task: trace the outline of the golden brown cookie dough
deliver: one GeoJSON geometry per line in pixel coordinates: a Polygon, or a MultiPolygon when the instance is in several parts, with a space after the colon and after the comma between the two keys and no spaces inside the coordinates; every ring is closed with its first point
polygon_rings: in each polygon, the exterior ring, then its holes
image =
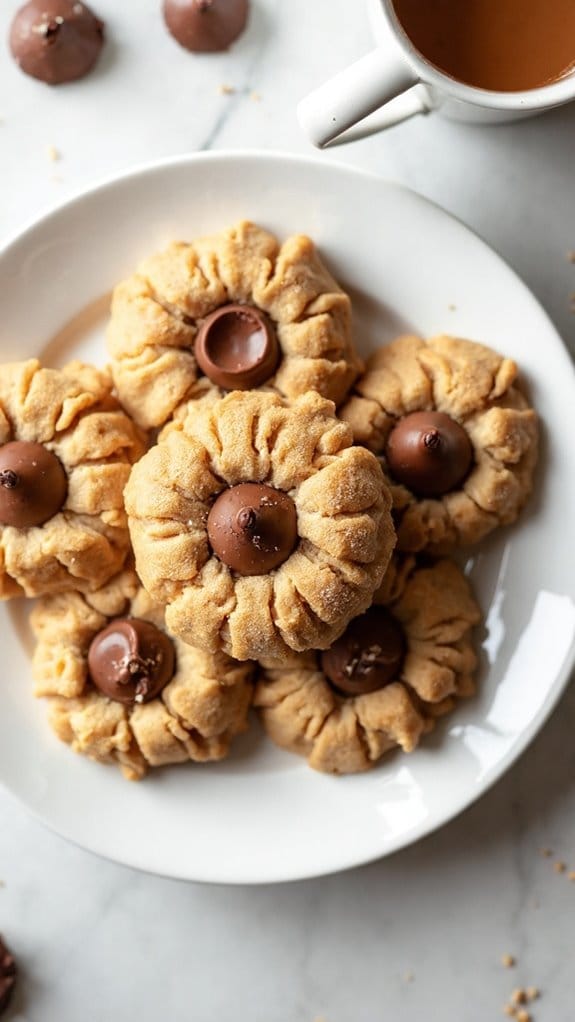
{"type": "Polygon", "coordinates": [[[165,628],[163,609],[154,604],[141,586],[134,571],[126,569],[98,591],[85,595],[75,592],[54,595],[41,599],[31,614],[31,625],[37,641],[33,662],[36,696],[48,698],[50,723],[56,734],[76,751],[102,763],[117,763],[128,780],[140,779],[151,767],[190,761],[202,762],[220,759],[227,755],[232,738],[247,727],[247,715],[253,692],[251,681],[253,665],[236,663],[222,653],[210,655],[186,645],[165,628]],[[88,651],[93,638],[114,619],[128,616],[149,621],[169,635],[175,647],[176,667],[174,675],[159,696],[141,704],[127,705],[107,698],[91,684],[88,672],[88,651]]]}
{"type": "Polygon", "coordinates": [[[267,315],[275,329],[281,354],[277,370],[264,384],[291,398],[313,389],[340,404],[361,369],[351,338],[350,301],[323,265],[311,239],[294,234],[281,245],[273,235],[253,223],[242,221],[232,228],[191,243],[175,243],[142,263],[136,273],[115,288],[108,338],[114,381],[123,405],[140,425],[148,429],[166,423],[181,402],[202,395],[214,387],[199,371],[194,352],[198,329],[213,311],[229,302],[253,306],[267,315]]]}
{"type": "MultiPolygon", "coordinates": [[[[38,525],[0,524],[0,597],[33,596],[70,589],[95,589],[121,568],[130,546],[123,501],[123,490],[132,464],[144,451],[141,434],[111,395],[111,381],[108,374],[76,361],[59,370],[42,368],[36,359],[0,366],[0,458],[2,462],[3,504],[19,488],[9,489],[15,478],[11,468],[15,466],[5,455],[14,447],[24,449],[28,444],[41,445],[64,478],[63,504],[58,500],[47,520],[38,525]]],[[[50,475],[44,486],[47,493],[54,485],[54,479],[50,475]]]]}
{"type": "Polygon", "coordinates": [[[350,619],[367,608],[387,566],[395,541],[388,490],[376,457],[363,447],[353,447],[351,429],[335,417],[333,404],[312,391],[291,403],[270,392],[234,392],[212,404],[208,403],[165,428],[159,442],[134,468],[124,493],[137,569],[143,584],[157,601],[167,604],[166,620],[173,633],[210,653],[222,650],[239,660],[270,656],[283,659],[293,651],[326,647],[341,633],[350,619]],[[245,482],[262,483],[292,498],[297,516],[296,546],[282,564],[262,575],[239,575],[213,553],[208,540],[208,516],[220,493],[245,482]]]}
{"type": "Polygon", "coordinates": [[[341,695],[325,678],[318,653],[294,655],[291,660],[279,666],[264,662],[254,699],[267,733],[281,747],[307,757],[310,766],[323,772],[343,774],[367,770],[388,751],[399,746],[406,752],[413,751],[423,734],[432,728],[435,718],[451,710],[459,698],[471,695],[474,690],[473,673],[476,663],[471,641],[470,628],[480,620],[480,613],[466,579],[454,563],[444,559],[427,566],[419,566],[415,558],[394,556],[383,583],[375,597],[375,605],[387,608],[403,628],[406,646],[405,657],[396,677],[378,690],[352,696],[341,695]]]}
{"type": "Polygon", "coordinates": [[[464,427],[473,447],[473,461],[470,472],[459,487],[437,498],[417,498],[406,486],[396,483],[388,472],[400,550],[414,552],[425,550],[435,554],[445,553],[457,546],[475,543],[498,526],[515,522],[531,491],[538,446],[538,417],[516,385],[517,364],[479,343],[441,335],[426,341],[416,336],[403,336],[376,351],[368,361],[366,371],[355,386],[355,391],[339,412],[353,428],[355,440],[381,455],[386,470],[384,452],[388,438],[395,424],[411,413],[428,410],[445,413],[464,427]]]}

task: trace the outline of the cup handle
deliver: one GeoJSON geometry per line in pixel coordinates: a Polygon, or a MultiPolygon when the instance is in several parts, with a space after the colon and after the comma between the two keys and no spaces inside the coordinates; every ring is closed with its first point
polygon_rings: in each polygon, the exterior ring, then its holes
{"type": "MultiPolygon", "coordinates": [[[[330,79],[303,99],[298,106],[298,117],[301,127],[315,145],[323,148],[389,101],[411,89],[419,80],[416,74],[407,63],[400,49],[390,55],[387,49],[375,49],[330,79]]],[[[399,104],[393,113],[382,121],[373,122],[372,126],[353,134],[353,138],[365,136],[427,109],[424,101],[415,95],[403,97],[411,102],[399,104]]],[[[351,134],[341,138],[341,142],[353,140],[351,134]]]]}

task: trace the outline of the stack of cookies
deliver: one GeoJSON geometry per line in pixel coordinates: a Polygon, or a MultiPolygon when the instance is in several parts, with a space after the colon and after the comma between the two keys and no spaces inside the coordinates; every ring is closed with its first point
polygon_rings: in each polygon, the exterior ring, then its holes
{"type": "Polygon", "coordinates": [[[254,706],[269,737],[322,771],[341,774],[367,770],[393,747],[411,752],[437,719],[474,691],[473,627],[482,617],[465,576],[448,555],[516,519],[530,492],[537,451],[537,419],[517,384],[516,364],[479,343],[448,337],[403,336],[377,350],[364,367],[354,347],[350,300],[324,267],[311,240],[297,235],[282,243],[253,223],[245,223],[190,244],[178,243],[145,261],[114,293],[108,336],[110,367],[105,372],[75,362],[61,370],[43,369],[36,360],[0,367],[0,593],[40,597],[33,610],[35,694],[49,700],[51,724],[60,738],[93,760],[117,763],[129,779],[141,778],[151,766],[223,758],[254,706]]]}

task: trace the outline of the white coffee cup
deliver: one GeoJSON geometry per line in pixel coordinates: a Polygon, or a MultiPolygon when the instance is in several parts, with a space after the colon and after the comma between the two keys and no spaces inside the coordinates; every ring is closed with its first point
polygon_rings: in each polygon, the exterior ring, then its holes
{"type": "Polygon", "coordinates": [[[492,122],[510,121],[532,116],[575,99],[575,73],[544,87],[518,92],[497,92],[480,89],[457,81],[433,66],[416,50],[398,20],[390,0],[368,0],[368,10],[378,47],[326,82],[301,101],[298,108],[298,118],[303,129],[313,143],[320,148],[366,137],[417,114],[437,110],[446,116],[465,121],[492,122]]]}

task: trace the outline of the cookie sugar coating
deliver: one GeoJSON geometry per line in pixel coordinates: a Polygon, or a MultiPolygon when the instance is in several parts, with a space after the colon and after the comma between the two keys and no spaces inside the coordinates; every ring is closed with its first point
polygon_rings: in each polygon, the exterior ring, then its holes
{"type": "Polygon", "coordinates": [[[181,403],[228,384],[221,378],[214,383],[201,372],[195,352],[198,340],[203,351],[202,331],[208,319],[224,306],[239,305],[262,315],[269,323],[278,347],[277,356],[267,362],[268,376],[249,385],[272,388],[291,398],[313,389],[339,404],[346,396],[361,367],[352,342],[350,301],[324,266],[311,239],[295,234],[281,244],[273,235],[253,223],[243,221],[227,230],[189,243],[175,243],[142,263],[135,274],[117,286],[114,292],[107,340],[115,386],[126,410],[145,428],[161,426],[181,403]]]}
{"type": "MultiPolygon", "coordinates": [[[[353,394],[340,409],[341,417],[352,426],[356,443],[364,444],[380,456],[391,487],[399,550],[414,552],[426,550],[435,554],[447,553],[456,546],[476,543],[497,527],[515,522],[531,491],[538,447],[538,423],[536,414],[517,385],[517,364],[480,343],[441,335],[428,341],[410,335],[400,337],[376,351],[368,361],[364,375],[358,380],[353,394]],[[472,463],[466,472],[464,456],[460,461],[461,483],[442,493],[421,493],[393,477],[393,466],[386,457],[387,443],[394,430],[417,412],[447,415],[466,433],[472,448],[472,463]]],[[[457,478],[457,469],[449,485],[457,478]]]]}
{"type": "Polygon", "coordinates": [[[395,540],[391,518],[389,493],[377,460],[368,450],[352,446],[351,429],[336,418],[333,404],[313,392],[290,402],[270,392],[234,392],[221,399],[192,409],[186,417],[166,426],[158,444],[133,468],[125,495],[138,573],[152,597],[167,604],[166,619],[172,631],[194,645],[211,652],[222,650],[240,660],[268,656],[285,657],[292,650],[327,647],[344,629],[350,619],[367,608],[387,566],[395,540]],[[290,497],[297,513],[297,541],[291,553],[278,567],[261,576],[242,576],[230,568],[210,547],[207,524],[211,509],[224,490],[242,483],[263,484],[290,497]]]}
{"type": "Polygon", "coordinates": [[[0,519],[0,598],[25,595],[32,596],[74,588],[84,590],[98,587],[121,568],[130,545],[123,500],[123,490],[132,464],[145,450],[140,433],[112,395],[110,377],[94,368],[75,361],[60,370],[44,369],[35,358],[25,362],[0,365],[0,483],[0,519]]]}
{"type": "Polygon", "coordinates": [[[251,681],[253,664],[237,664],[222,653],[212,656],[184,644],[166,628],[163,608],[156,606],[142,588],[134,570],[126,569],[98,590],[90,594],[65,593],[42,598],[31,613],[31,624],[37,643],[33,658],[35,695],[48,700],[50,724],[57,735],[77,752],[100,762],[117,764],[129,780],[139,779],[152,767],[192,761],[201,762],[220,759],[227,755],[233,737],[247,728],[247,715],[253,692],[251,681]],[[123,703],[109,698],[91,684],[87,654],[96,636],[122,618],[145,621],[151,628],[161,632],[173,647],[175,667],[172,676],[157,695],[142,703],[132,700],[123,703]]]}
{"type": "Polygon", "coordinates": [[[263,670],[256,688],[254,704],[258,709],[266,732],[280,746],[306,757],[311,767],[327,773],[344,774],[368,770],[387,752],[398,747],[408,753],[416,747],[421,737],[433,727],[436,718],[452,710],[459,699],[474,692],[473,674],[476,662],[471,639],[471,627],[480,620],[480,613],[465,577],[455,564],[445,559],[430,565],[418,564],[416,558],[395,556],[375,597],[373,611],[384,608],[397,623],[405,639],[405,654],[399,661],[396,675],[375,691],[339,694],[322,670],[322,659],[315,653],[299,654],[282,664],[262,661],[263,670]]]}

